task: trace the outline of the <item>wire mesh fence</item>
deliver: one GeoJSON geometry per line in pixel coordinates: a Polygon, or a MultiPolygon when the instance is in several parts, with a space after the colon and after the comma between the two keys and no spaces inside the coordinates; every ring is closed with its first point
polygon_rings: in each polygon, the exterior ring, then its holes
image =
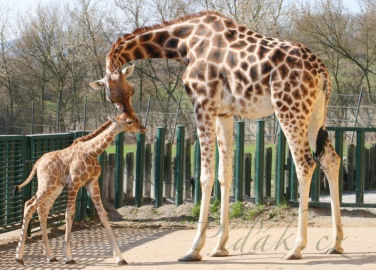
{"type": "MultiPolygon", "coordinates": [[[[60,109],[54,104],[49,104],[42,106],[31,103],[27,106],[12,107],[8,106],[0,112],[0,134],[39,134],[69,132],[80,130],[93,130],[106,121],[108,117],[119,113],[111,103],[107,102],[86,102],[86,97],[76,110],[70,109],[60,109]]],[[[136,111],[143,123],[147,125],[147,140],[152,140],[157,127],[167,127],[166,139],[173,140],[175,129],[177,125],[185,125],[188,136],[193,138],[196,132],[196,126],[191,101],[184,95],[179,99],[168,102],[163,102],[143,97],[143,103],[135,106],[136,111]]],[[[376,111],[376,94],[362,93],[362,90],[360,94],[332,94],[330,104],[328,109],[327,126],[358,127],[375,127],[376,111]]],[[[278,126],[278,121],[274,115],[265,118],[265,133],[266,141],[275,143],[278,126]]],[[[256,137],[256,120],[242,119],[246,122],[245,129],[245,140],[249,142],[254,142],[256,137]]],[[[353,136],[347,133],[346,140],[354,140],[353,136]]],[[[128,134],[128,140],[134,138],[133,134],[128,134]]],[[[366,141],[375,139],[373,138],[366,138],[366,141]]]]}

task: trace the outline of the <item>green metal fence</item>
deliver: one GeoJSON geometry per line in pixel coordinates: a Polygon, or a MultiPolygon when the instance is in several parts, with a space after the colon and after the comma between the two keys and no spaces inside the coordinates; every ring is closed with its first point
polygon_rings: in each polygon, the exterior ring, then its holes
{"type": "MultiPolygon", "coordinates": [[[[23,209],[24,203],[34,195],[37,189],[37,181],[36,177],[17,195],[13,197],[13,187],[18,184],[22,183],[30,173],[33,163],[44,153],[64,148],[70,145],[74,139],[85,134],[81,132],[47,135],[32,135],[28,136],[18,135],[8,135],[0,136],[0,233],[9,231],[20,228],[23,215],[23,209]]],[[[64,215],[66,206],[66,194],[65,189],[55,202],[49,214],[49,223],[60,222],[64,219],[64,215]]],[[[81,220],[84,216],[83,212],[86,211],[87,199],[86,192],[80,191],[77,201],[78,211],[76,215],[76,220],[81,220]],[[84,201],[85,206],[81,206],[84,201]]],[[[35,214],[30,225],[33,227],[38,226],[38,220],[35,214]]]]}

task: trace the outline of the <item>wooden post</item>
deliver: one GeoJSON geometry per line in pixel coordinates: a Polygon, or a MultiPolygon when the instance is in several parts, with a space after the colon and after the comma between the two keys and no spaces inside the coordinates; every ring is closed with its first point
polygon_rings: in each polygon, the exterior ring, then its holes
{"type": "Polygon", "coordinates": [[[125,179],[124,177],[125,184],[124,184],[127,198],[133,198],[133,190],[134,174],[133,169],[134,171],[134,153],[132,152],[130,152],[126,154],[125,163],[125,179]]]}
{"type": "Polygon", "coordinates": [[[271,195],[271,182],[272,164],[272,149],[271,147],[267,147],[266,149],[265,156],[265,163],[264,161],[265,169],[265,196],[269,197],[270,199],[271,195]]]}
{"type": "Polygon", "coordinates": [[[251,177],[252,159],[252,154],[250,153],[246,153],[245,156],[245,173],[244,177],[245,183],[245,196],[246,194],[249,198],[251,195],[251,181],[252,181],[251,177]]]}
{"type": "Polygon", "coordinates": [[[143,190],[144,194],[144,197],[150,198],[151,194],[151,179],[152,159],[152,155],[151,144],[149,143],[148,142],[145,146],[145,156],[144,175],[144,186],[143,190]]]}
{"type": "Polygon", "coordinates": [[[192,190],[191,189],[191,144],[190,139],[186,139],[185,142],[185,183],[184,198],[187,199],[191,199],[192,190]]]}
{"type": "Polygon", "coordinates": [[[172,143],[170,142],[166,142],[165,146],[164,161],[164,189],[163,187],[164,193],[164,197],[167,198],[171,198],[172,194],[171,195],[172,191],[172,143]]]}

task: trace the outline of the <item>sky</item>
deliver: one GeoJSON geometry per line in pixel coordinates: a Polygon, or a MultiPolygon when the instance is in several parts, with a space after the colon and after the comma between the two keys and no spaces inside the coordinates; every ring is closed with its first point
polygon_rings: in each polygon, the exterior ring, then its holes
{"type": "MultiPolygon", "coordinates": [[[[31,10],[35,10],[39,3],[44,4],[52,3],[57,2],[68,2],[73,3],[76,1],[70,0],[18,0],[1,0],[2,4],[1,5],[7,4],[8,6],[12,7],[13,10],[17,10],[21,12],[21,13],[25,13],[31,10]]],[[[358,6],[357,0],[342,0],[344,4],[345,8],[346,7],[353,12],[356,13],[360,11],[359,4],[358,6]]]]}

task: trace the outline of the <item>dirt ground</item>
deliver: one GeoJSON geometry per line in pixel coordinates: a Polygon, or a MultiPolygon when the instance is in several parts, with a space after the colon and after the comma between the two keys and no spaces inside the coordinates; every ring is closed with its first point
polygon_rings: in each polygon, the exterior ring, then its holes
{"type": "Polygon", "coordinates": [[[329,209],[309,209],[308,246],[302,253],[304,259],[295,261],[285,261],[280,258],[294,245],[296,231],[297,209],[288,207],[267,207],[260,209],[246,203],[240,218],[232,217],[230,227],[230,235],[227,247],[230,252],[230,257],[214,258],[207,256],[215,245],[219,228],[217,209],[213,206],[205,245],[201,253],[203,261],[193,263],[180,263],[176,261],[190,249],[195,233],[197,219],[193,213],[192,204],[184,204],[176,208],[174,205],[166,205],[157,209],[151,206],[136,207],[124,207],[110,213],[114,233],[125,258],[129,264],[125,266],[117,266],[112,257],[111,247],[104,229],[95,222],[75,224],[72,243],[72,253],[78,264],[65,266],[62,252],[64,236],[64,227],[53,228],[49,234],[51,247],[59,262],[55,263],[47,263],[44,257],[39,233],[34,233],[32,238],[27,240],[25,251],[25,266],[21,267],[13,262],[18,232],[14,232],[0,235],[0,269],[96,269],[217,269],[321,269],[325,268],[336,269],[374,269],[376,261],[376,215],[373,210],[342,209],[345,238],[343,244],[345,255],[328,255],[323,253],[330,243],[332,229],[329,209]]]}

